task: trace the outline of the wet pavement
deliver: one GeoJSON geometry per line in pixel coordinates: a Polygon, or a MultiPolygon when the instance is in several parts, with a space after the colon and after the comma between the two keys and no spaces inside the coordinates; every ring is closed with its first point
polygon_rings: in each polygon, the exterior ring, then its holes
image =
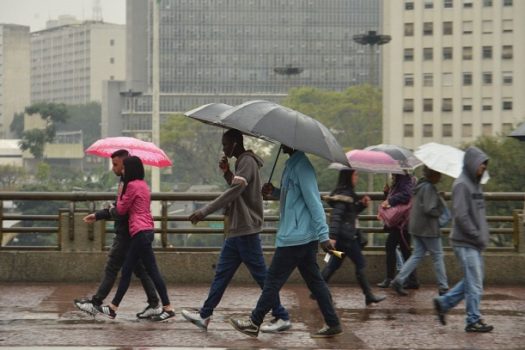
{"type": "Polygon", "coordinates": [[[226,349],[243,348],[288,349],[525,349],[525,286],[515,287],[487,286],[481,306],[486,322],[495,326],[493,333],[481,334],[465,333],[464,328],[464,307],[462,303],[447,316],[447,326],[440,325],[434,315],[431,301],[437,292],[433,286],[424,286],[407,297],[400,297],[390,290],[373,289],[376,293],[388,295],[386,300],[374,306],[365,307],[364,298],[356,286],[331,285],[331,289],[344,330],[344,335],[331,339],[311,339],[308,334],[324,325],[316,303],[309,298],[309,293],[304,285],[287,284],[281,294],[282,303],[291,313],[293,328],[281,334],[261,334],[255,339],[237,332],[229,325],[228,318],[235,314],[249,314],[261,291],[254,285],[233,285],[228,288],[212,319],[207,332],[202,331],[184,320],[180,313],[180,309],[198,307],[205,300],[209,285],[168,285],[168,291],[177,313],[176,318],[164,323],[137,320],[134,315],[144,307],[144,294],[140,285],[133,285],[123,300],[116,319],[111,320],[99,315],[94,318],[76,309],[71,301],[75,298],[91,295],[97,287],[96,283],[49,284],[0,283],[0,347],[6,348],[43,349],[76,349],[91,348],[102,349],[163,348],[178,349],[201,348],[226,349]]]}

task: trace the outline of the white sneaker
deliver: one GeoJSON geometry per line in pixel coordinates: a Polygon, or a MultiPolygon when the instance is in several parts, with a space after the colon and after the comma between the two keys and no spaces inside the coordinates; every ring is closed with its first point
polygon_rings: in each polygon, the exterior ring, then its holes
{"type": "Polygon", "coordinates": [[[274,318],[270,323],[263,324],[260,328],[260,330],[265,333],[275,333],[285,331],[291,328],[291,322],[290,320],[286,320],[274,318]]]}
{"type": "Polygon", "coordinates": [[[78,309],[91,315],[94,316],[99,312],[94,306],[92,302],[91,301],[75,300],[74,304],[78,309]]]}
{"type": "Polygon", "coordinates": [[[211,319],[211,317],[203,318],[201,317],[199,312],[193,311],[191,311],[183,309],[181,313],[184,318],[203,330],[207,330],[208,325],[211,319]]]}
{"type": "Polygon", "coordinates": [[[159,315],[162,313],[163,309],[161,306],[153,307],[149,305],[147,306],[146,306],[144,310],[136,314],[137,318],[141,319],[145,319],[150,318],[150,317],[159,315]]]}

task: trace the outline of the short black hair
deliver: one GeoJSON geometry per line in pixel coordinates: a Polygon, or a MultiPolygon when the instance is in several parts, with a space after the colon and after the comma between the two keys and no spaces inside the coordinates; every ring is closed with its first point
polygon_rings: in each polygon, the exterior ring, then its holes
{"type": "Polygon", "coordinates": [[[127,188],[128,183],[134,180],[143,180],[145,176],[144,166],[140,158],[134,156],[130,156],[123,159],[124,170],[124,174],[123,179],[124,183],[123,188],[121,194],[121,199],[124,194],[127,188]]]}
{"type": "Polygon", "coordinates": [[[122,158],[126,158],[130,156],[129,152],[127,150],[123,149],[119,149],[111,154],[111,157],[112,159],[116,157],[122,158]]]}
{"type": "Polygon", "coordinates": [[[228,138],[229,139],[234,143],[238,143],[236,144],[241,145],[243,144],[243,136],[242,132],[236,129],[229,129],[229,130],[225,132],[223,136],[228,138]]]}

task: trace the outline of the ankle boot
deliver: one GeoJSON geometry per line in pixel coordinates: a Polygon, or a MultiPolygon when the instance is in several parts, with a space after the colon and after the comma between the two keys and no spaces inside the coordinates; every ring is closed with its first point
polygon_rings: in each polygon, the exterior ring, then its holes
{"type": "Polygon", "coordinates": [[[378,303],[385,299],[387,297],[380,295],[382,296],[375,296],[372,292],[364,271],[360,270],[356,272],[356,278],[365,296],[365,305],[369,305],[373,303],[378,303]]]}

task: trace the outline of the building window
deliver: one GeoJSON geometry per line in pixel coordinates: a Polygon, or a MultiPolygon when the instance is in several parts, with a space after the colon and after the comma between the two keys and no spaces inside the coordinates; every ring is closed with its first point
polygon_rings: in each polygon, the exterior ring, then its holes
{"type": "Polygon", "coordinates": [[[513,46],[511,45],[504,45],[502,48],[502,59],[512,59],[513,57],[513,46]]]}
{"type": "Polygon", "coordinates": [[[404,61],[413,61],[414,59],[414,50],[412,49],[404,49],[404,61]]]}
{"type": "Polygon", "coordinates": [[[505,85],[512,85],[513,83],[513,76],[512,72],[506,71],[504,72],[502,72],[502,84],[505,85]]]}
{"type": "Polygon", "coordinates": [[[427,61],[429,60],[433,60],[433,48],[424,48],[423,51],[423,60],[427,61]]]}
{"type": "Polygon", "coordinates": [[[427,9],[432,9],[433,7],[433,0],[425,0],[424,3],[424,8],[427,9]]]}
{"type": "Polygon", "coordinates": [[[482,49],[482,58],[485,59],[492,59],[493,54],[492,46],[483,46],[482,49]]]}
{"type": "Polygon", "coordinates": [[[407,36],[413,36],[414,32],[414,24],[412,23],[405,23],[404,26],[404,35],[407,36]]]}
{"type": "Polygon", "coordinates": [[[405,0],[405,10],[412,10],[414,9],[414,5],[413,1],[409,0],[405,0]]]}
{"type": "Polygon", "coordinates": [[[505,7],[509,7],[513,6],[513,0],[503,0],[503,6],[505,7]]]}
{"type": "Polygon", "coordinates": [[[428,87],[432,87],[433,85],[433,74],[431,73],[424,73],[423,76],[423,86],[428,87]]]}
{"type": "Polygon", "coordinates": [[[492,7],[493,5],[493,0],[483,0],[483,7],[492,7]]]}
{"type": "Polygon", "coordinates": [[[405,137],[413,137],[414,135],[414,128],[413,124],[404,124],[403,131],[404,138],[405,137]]]}
{"type": "Polygon", "coordinates": [[[114,76],[112,74],[110,77],[110,80],[114,80],[114,76]]]}
{"type": "Polygon", "coordinates": [[[447,124],[449,123],[442,125],[442,136],[445,137],[451,137],[453,136],[452,129],[452,124],[447,124]]]}
{"type": "Polygon", "coordinates": [[[513,131],[513,124],[511,123],[503,123],[502,126],[501,130],[504,135],[506,135],[511,134],[509,133],[513,131]]]}
{"type": "Polygon", "coordinates": [[[433,125],[431,124],[423,124],[423,137],[433,137],[433,125]]]}
{"type": "Polygon", "coordinates": [[[471,34],[473,30],[473,22],[471,21],[463,21],[463,34],[471,34]]]}
{"type": "Polygon", "coordinates": [[[493,79],[492,72],[483,72],[482,75],[482,81],[484,85],[491,85],[493,81],[493,79]]]}
{"type": "Polygon", "coordinates": [[[414,78],[413,74],[409,73],[405,74],[404,75],[404,86],[413,86],[414,84],[414,78]]]}
{"type": "Polygon", "coordinates": [[[506,19],[502,21],[502,31],[507,33],[512,32],[513,32],[513,23],[512,19],[506,19]]]}
{"type": "Polygon", "coordinates": [[[442,78],[442,82],[443,86],[453,86],[453,77],[452,73],[443,73],[442,78]]]}
{"type": "Polygon", "coordinates": [[[443,22],[443,35],[452,35],[453,33],[453,22],[443,22]]]}
{"type": "Polygon", "coordinates": [[[443,98],[442,101],[442,111],[445,112],[451,112],[453,111],[452,100],[451,98],[443,98]]]}
{"type": "Polygon", "coordinates": [[[111,57],[110,60],[110,64],[114,64],[115,61],[113,57],[111,57]]]}
{"type": "Polygon", "coordinates": [[[453,58],[453,48],[451,47],[444,47],[443,50],[443,60],[452,60],[453,58]]]}
{"type": "Polygon", "coordinates": [[[425,36],[429,36],[433,34],[433,23],[431,22],[424,22],[423,25],[423,35],[425,36]]]}
{"type": "Polygon", "coordinates": [[[428,112],[432,112],[433,110],[433,99],[423,99],[423,111],[428,112]]]}
{"type": "Polygon", "coordinates": [[[472,8],[473,4],[472,1],[474,0],[463,0],[463,7],[466,8],[472,8]]]}
{"type": "Polygon", "coordinates": [[[465,111],[472,111],[472,99],[470,98],[463,98],[462,105],[462,110],[465,111]]]}
{"type": "Polygon", "coordinates": [[[453,0],[443,0],[443,4],[444,8],[452,8],[453,6],[453,0]]]}
{"type": "Polygon", "coordinates": [[[483,20],[482,23],[482,33],[485,34],[491,34],[493,31],[493,24],[492,20],[483,20]]]}
{"type": "Polygon", "coordinates": [[[507,111],[509,111],[513,109],[513,103],[511,98],[504,98],[502,102],[502,110],[507,111]]]}
{"type": "Polygon", "coordinates": [[[463,83],[464,86],[468,86],[472,85],[472,73],[468,72],[464,72],[462,77],[463,83]]]}
{"type": "Polygon", "coordinates": [[[462,137],[472,137],[472,124],[468,123],[464,124],[462,124],[462,137]]]}
{"type": "Polygon", "coordinates": [[[114,46],[115,42],[115,40],[114,39],[110,39],[110,46],[114,46]]]}
{"type": "Polygon", "coordinates": [[[491,111],[492,109],[492,98],[482,98],[482,110],[485,111],[491,111]]]}
{"type": "Polygon", "coordinates": [[[472,60],[472,47],[463,47],[463,51],[462,56],[463,60],[472,60]]]}
{"type": "Polygon", "coordinates": [[[482,126],[482,135],[485,136],[492,136],[492,124],[488,123],[483,123],[482,126]]]}
{"type": "Polygon", "coordinates": [[[414,108],[414,100],[412,99],[404,99],[403,104],[403,112],[413,112],[414,108]]]}

